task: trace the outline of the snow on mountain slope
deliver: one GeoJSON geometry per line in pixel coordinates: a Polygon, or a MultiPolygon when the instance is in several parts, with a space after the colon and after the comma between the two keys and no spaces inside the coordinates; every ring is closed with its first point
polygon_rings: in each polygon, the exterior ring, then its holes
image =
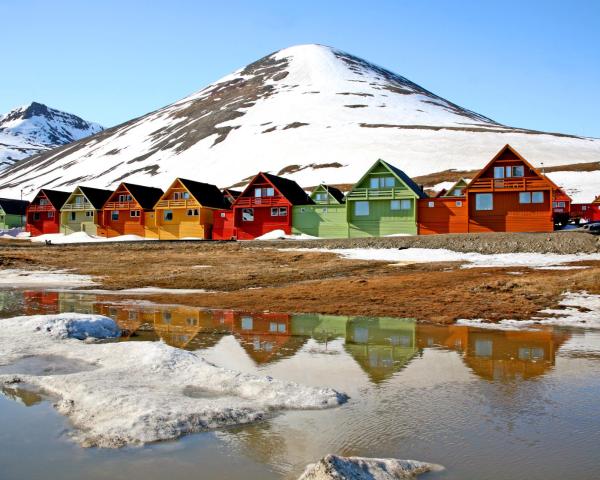
{"type": "Polygon", "coordinates": [[[181,176],[225,187],[243,183],[259,170],[287,176],[308,187],[323,181],[335,184],[354,183],[377,158],[382,158],[415,176],[452,169],[463,170],[480,169],[505,143],[510,143],[535,165],[556,166],[600,161],[600,140],[508,127],[445,100],[402,77],[366,61],[335,49],[319,45],[303,45],[285,49],[265,57],[175,103],[80,141],[23,161],[0,173],[0,190],[5,197],[23,189],[31,197],[40,186],[71,190],[77,183],[110,189],[123,180],[165,188],[174,177],[181,176]]]}
{"type": "Polygon", "coordinates": [[[19,107],[5,114],[0,116],[0,170],[11,165],[19,160],[83,138],[103,130],[101,126],[95,123],[88,122],[74,115],[57,110],[33,101],[30,105],[19,107]]]}

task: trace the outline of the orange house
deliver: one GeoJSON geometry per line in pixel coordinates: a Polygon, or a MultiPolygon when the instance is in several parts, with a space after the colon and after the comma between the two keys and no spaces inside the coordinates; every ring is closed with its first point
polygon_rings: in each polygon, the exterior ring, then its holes
{"type": "Polygon", "coordinates": [[[444,190],[434,198],[419,199],[417,205],[418,210],[417,215],[418,235],[453,233],[466,233],[468,222],[468,210],[465,198],[465,190],[467,186],[466,180],[461,178],[449,190],[444,190]]]}
{"type": "Polygon", "coordinates": [[[144,237],[157,238],[157,234],[154,213],[154,206],[164,193],[158,188],[142,186],[129,183],[121,183],[104,205],[99,216],[98,235],[109,237],[132,234],[144,237]]]}
{"type": "Polygon", "coordinates": [[[468,212],[468,232],[550,232],[554,230],[553,211],[553,202],[559,187],[535,168],[509,145],[505,145],[494,157],[473,179],[466,188],[468,212]]]}

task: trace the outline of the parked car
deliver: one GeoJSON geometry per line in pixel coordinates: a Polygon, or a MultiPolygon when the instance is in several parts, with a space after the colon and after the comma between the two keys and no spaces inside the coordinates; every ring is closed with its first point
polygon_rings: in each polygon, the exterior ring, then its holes
{"type": "Polygon", "coordinates": [[[600,222],[596,222],[594,223],[588,224],[584,230],[585,231],[592,234],[599,235],[600,235],[600,222]]]}

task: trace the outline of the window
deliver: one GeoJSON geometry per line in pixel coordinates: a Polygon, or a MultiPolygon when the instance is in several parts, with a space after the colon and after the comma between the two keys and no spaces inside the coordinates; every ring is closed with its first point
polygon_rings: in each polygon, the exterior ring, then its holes
{"type": "Polygon", "coordinates": [[[246,209],[242,209],[242,221],[249,222],[255,221],[254,220],[254,209],[252,208],[244,208],[246,209]]]}
{"type": "Polygon", "coordinates": [[[39,203],[40,206],[45,206],[49,204],[48,200],[45,198],[40,198],[39,203]]]}
{"type": "Polygon", "coordinates": [[[278,213],[279,211],[277,207],[273,207],[275,208],[271,208],[271,216],[278,216],[278,213]]]}
{"type": "Polygon", "coordinates": [[[277,332],[277,323],[275,322],[270,322],[269,327],[269,331],[272,332],[277,332]]]}
{"type": "Polygon", "coordinates": [[[130,212],[130,217],[135,218],[139,218],[141,212],[138,210],[133,210],[131,211],[130,212]]]}
{"type": "Polygon", "coordinates": [[[544,192],[540,191],[541,192],[532,192],[532,203],[544,203],[544,192]]]}
{"type": "Polygon", "coordinates": [[[182,194],[182,198],[186,200],[190,199],[190,194],[187,192],[183,192],[182,194]]]}
{"type": "Polygon", "coordinates": [[[164,214],[164,220],[167,221],[172,221],[173,219],[173,214],[172,210],[165,210],[163,216],[164,214]]]}
{"type": "Polygon", "coordinates": [[[75,221],[76,219],[76,212],[70,212],[70,221],[75,221]]]}
{"type": "Polygon", "coordinates": [[[174,192],[173,197],[174,200],[179,200],[181,197],[181,193],[179,192],[174,192]]]}
{"type": "Polygon", "coordinates": [[[303,207],[301,208],[300,209],[300,213],[305,213],[306,209],[303,207]]]}
{"type": "Polygon", "coordinates": [[[94,211],[91,211],[89,210],[85,212],[85,216],[89,218],[91,217],[92,219],[94,216],[94,211]]]}
{"type": "Polygon", "coordinates": [[[326,208],[322,208],[322,213],[326,213],[328,212],[328,208],[324,207],[326,208]]]}
{"type": "Polygon", "coordinates": [[[262,195],[262,188],[255,188],[255,197],[261,197],[262,195]]]}
{"type": "Polygon", "coordinates": [[[119,201],[120,203],[131,202],[132,200],[132,199],[131,195],[125,194],[120,194],[119,197],[119,201]]]}
{"type": "Polygon", "coordinates": [[[188,326],[197,326],[198,322],[198,319],[191,317],[190,317],[186,319],[186,322],[188,326]]]}
{"type": "MultiPolygon", "coordinates": [[[[524,166],[520,165],[518,166],[513,166],[512,169],[512,176],[515,177],[523,177],[524,175],[524,166]]],[[[507,169],[509,168],[508,166],[507,169]]]]}
{"type": "Polygon", "coordinates": [[[456,196],[462,196],[462,190],[461,188],[457,188],[453,190],[453,195],[456,196]]]}
{"type": "Polygon", "coordinates": [[[253,318],[248,316],[244,316],[246,317],[242,317],[241,322],[241,326],[242,330],[252,330],[253,326],[253,318]]]}
{"type": "Polygon", "coordinates": [[[412,209],[412,201],[408,199],[405,199],[400,201],[400,209],[403,210],[408,210],[412,209]]]}
{"type": "Polygon", "coordinates": [[[286,325],[283,323],[281,323],[277,325],[278,332],[281,333],[285,333],[287,329],[286,330],[286,325]]]}
{"type": "MultiPolygon", "coordinates": [[[[199,210],[197,209],[187,209],[187,216],[198,216],[199,214],[199,210]]],[[[222,214],[223,216],[225,215],[223,214],[222,214]]]]}
{"type": "Polygon", "coordinates": [[[476,210],[486,211],[485,210],[489,211],[493,210],[493,194],[489,193],[480,193],[476,195],[476,210]]]}
{"type": "Polygon", "coordinates": [[[480,357],[491,357],[493,350],[493,344],[491,340],[475,340],[475,356],[480,357]]]}
{"type": "Polygon", "coordinates": [[[221,218],[226,218],[226,214],[225,212],[221,212],[220,215],[221,218]]]}
{"type": "Polygon", "coordinates": [[[33,212],[33,220],[35,221],[39,221],[40,219],[40,214],[39,212],[35,212],[34,214],[33,212]]]}
{"type": "Polygon", "coordinates": [[[325,193],[317,193],[315,197],[316,200],[319,201],[326,201],[327,199],[327,194],[325,193]]]}
{"type": "Polygon", "coordinates": [[[587,206],[583,205],[585,206],[582,206],[582,211],[586,211],[587,210],[587,206]]]}
{"type": "Polygon", "coordinates": [[[255,197],[259,198],[260,197],[270,197],[274,196],[274,188],[270,187],[266,187],[264,188],[255,188],[255,197]]]}
{"type": "Polygon", "coordinates": [[[83,204],[84,200],[84,197],[80,196],[76,196],[75,198],[75,202],[78,206],[79,205],[83,204]]]}
{"type": "Polygon", "coordinates": [[[376,189],[381,188],[391,188],[395,186],[395,181],[394,177],[374,177],[370,179],[370,188],[376,189]]]}
{"type": "Polygon", "coordinates": [[[553,207],[556,208],[564,208],[566,205],[564,201],[556,201],[558,202],[553,202],[553,207]]]}
{"type": "Polygon", "coordinates": [[[456,207],[461,207],[463,206],[463,202],[461,201],[456,201],[455,204],[456,207]]]}
{"type": "Polygon", "coordinates": [[[393,210],[399,210],[400,208],[400,201],[398,200],[391,200],[390,203],[390,209],[393,210]]]}
{"type": "Polygon", "coordinates": [[[369,214],[369,202],[367,201],[359,201],[355,202],[355,215],[358,216],[368,216],[369,214]]]}
{"type": "Polygon", "coordinates": [[[435,204],[433,201],[429,201],[428,204],[428,208],[434,208],[435,204]]]}
{"type": "Polygon", "coordinates": [[[504,167],[500,166],[496,166],[498,167],[494,167],[494,178],[504,178],[504,171],[505,173],[504,167]]]}
{"type": "Polygon", "coordinates": [[[163,323],[170,324],[172,319],[172,315],[171,312],[167,311],[163,311],[162,314],[163,323]]]}
{"type": "Polygon", "coordinates": [[[111,220],[114,221],[118,221],[119,219],[119,211],[117,210],[115,210],[111,212],[111,220]]]}
{"type": "Polygon", "coordinates": [[[54,213],[53,211],[49,211],[47,214],[47,218],[51,219],[54,218],[54,213]]]}
{"type": "Polygon", "coordinates": [[[523,204],[527,204],[531,203],[531,192],[520,192],[519,195],[519,203],[523,204]]]}
{"type": "Polygon", "coordinates": [[[287,216],[287,207],[279,207],[279,216],[287,216]]]}

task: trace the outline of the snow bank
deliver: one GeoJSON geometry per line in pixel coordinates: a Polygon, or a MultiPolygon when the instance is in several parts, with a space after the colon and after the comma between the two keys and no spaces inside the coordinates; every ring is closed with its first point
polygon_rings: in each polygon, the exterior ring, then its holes
{"type": "Polygon", "coordinates": [[[124,242],[137,241],[158,240],[143,237],[136,235],[125,235],[109,238],[90,235],[84,232],[77,232],[70,234],[64,234],[60,233],[54,234],[46,234],[34,237],[31,237],[31,241],[37,243],[44,243],[49,240],[52,244],[69,244],[86,243],[109,242],[124,242]]]}
{"type": "MultiPolygon", "coordinates": [[[[149,287],[141,287],[137,288],[123,289],[118,290],[96,289],[89,289],[81,290],[80,293],[90,294],[113,295],[149,295],[162,294],[185,295],[189,295],[203,293],[213,293],[212,291],[203,289],[187,289],[171,288],[149,287]]],[[[72,292],[74,290],[68,290],[72,292]]]]}
{"type": "Polygon", "coordinates": [[[547,316],[534,317],[529,320],[503,320],[497,323],[490,323],[480,319],[461,319],[457,320],[457,324],[482,328],[512,330],[548,325],[592,329],[600,329],[600,295],[595,295],[584,292],[572,293],[567,291],[559,303],[562,309],[546,309],[538,312],[547,316]]]}
{"type": "Polygon", "coordinates": [[[71,288],[97,285],[97,283],[93,281],[91,276],[71,273],[66,270],[35,270],[31,271],[18,269],[0,269],[0,287],[15,287],[13,288],[38,286],[49,287],[64,287],[71,288]]]}
{"type": "Polygon", "coordinates": [[[381,480],[408,479],[413,478],[422,473],[444,470],[442,466],[428,463],[411,460],[385,459],[357,457],[345,457],[329,454],[317,463],[309,465],[298,480],[381,480]]]}
{"type": "Polygon", "coordinates": [[[24,232],[22,228],[13,228],[9,229],[0,229],[0,238],[20,239],[29,237],[29,232],[24,232]]]}
{"type": "Polygon", "coordinates": [[[284,230],[278,229],[266,233],[261,236],[255,238],[255,240],[286,240],[284,239],[293,240],[312,240],[320,238],[316,237],[305,234],[293,235],[286,234],[284,230]]]}
{"type": "Polygon", "coordinates": [[[115,447],[172,439],[188,433],[257,421],[285,409],[312,409],[334,407],[346,401],[346,396],[332,389],[308,387],[297,384],[220,368],[191,352],[177,349],[160,342],[81,342],[76,338],[115,338],[119,330],[111,319],[95,315],[61,314],[48,316],[19,317],[3,320],[0,332],[0,349],[3,353],[0,368],[0,386],[24,383],[38,388],[57,398],[56,409],[69,417],[74,428],[73,438],[83,446],[115,447]],[[34,371],[36,366],[44,365],[44,373],[34,371]],[[53,375],[50,363],[59,365],[53,375]]]}
{"type": "Polygon", "coordinates": [[[488,267],[527,267],[534,268],[545,267],[580,261],[600,260],[600,254],[560,254],[538,253],[521,253],[499,254],[490,255],[473,252],[458,252],[446,249],[409,248],[403,249],[369,248],[337,249],[288,249],[299,251],[319,251],[327,253],[334,253],[348,259],[382,261],[402,263],[460,262],[468,262],[461,268],[488,267]]]}

